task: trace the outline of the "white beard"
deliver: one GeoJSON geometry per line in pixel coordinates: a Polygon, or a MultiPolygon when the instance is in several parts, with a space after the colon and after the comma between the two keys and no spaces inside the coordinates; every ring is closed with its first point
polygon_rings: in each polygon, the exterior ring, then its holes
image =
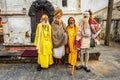
{"type": "Polygon", "coordinates": [[[49,22],[44,20],[42,22],[43,25],[49,25],[49,22]]]}
{"type": "Polygon", "coordinates": [[[70,27],[74,27],[75,24],[73,23],[74,24],[70,24],[70,27]]]}
{"type": "Polygon", "coordinates": [[[87,23],[88,23],[89,19],[90,18],[83,18],[82,20],[84,24],[87,23]]]}

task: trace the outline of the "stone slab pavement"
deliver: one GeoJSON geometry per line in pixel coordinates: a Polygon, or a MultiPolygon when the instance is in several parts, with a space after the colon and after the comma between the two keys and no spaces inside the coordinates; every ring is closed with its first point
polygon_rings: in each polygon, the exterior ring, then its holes
{"type": "MultiPolygon", "coordinates": [[[[98,61],[89,61],[89,65],[92,71],[89,73],[88,73],[83,70],[75,70],[75,71],[74,75],[70,75],[70,68],[66,65],[62,65],[52,66],[51,68],[47,69],[42,69],[41,71],[37,71],[36,68],[37,68],[37,64],[35,63],[21,63],[5,64],[0,64],[0,80],[120,80],[120,47],[116,47],[100,45],[90,50],[90,52],[99,52],[101,53],[100,57],[98,61]]],[[[77,65],[81,64],[79,63],[81,62],[77,62],[77,65]]]]}

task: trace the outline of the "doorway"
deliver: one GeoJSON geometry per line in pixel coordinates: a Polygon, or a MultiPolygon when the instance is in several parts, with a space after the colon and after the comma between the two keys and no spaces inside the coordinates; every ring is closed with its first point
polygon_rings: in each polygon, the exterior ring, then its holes
{"type": "Polygon", "coordinates": [[[41,9],[37,11],[35,17],[36,15],[36,26],[39,22],[40,24],[40,20],[43,14],[44,14],[48,15],[49,18],[49,15],[49,14],[47,10],[43,8],[41,8],[41,9]]]}
{"type": "Polygon", "coordinates": [[[29,10],[29,13],[28,13],[31,19],[31,43],[35,42],[34,41],[36,29],[36,25],[39,23],[41,18],[43,14],[47,14],[49,18],[49,22],[52,23],[53,19],[54,7],[53,6],[49,1],[45,0],[37,0],[33,2],[29,10]]]}

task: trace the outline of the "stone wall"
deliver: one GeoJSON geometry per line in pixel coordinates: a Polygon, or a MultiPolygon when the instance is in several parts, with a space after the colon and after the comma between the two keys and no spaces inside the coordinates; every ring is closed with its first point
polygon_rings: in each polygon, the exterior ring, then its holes
{"type": "MultiPolygon", "coordinates": [[[[0,15],[2,16],[3,24],[4,22],[3,26],[4,42],[4,44],[10,45],[13,44],[31,44],[31,20],[29,15],[28,14],[30,8],[33,2],[37,0],[0,0],[0,15]],[[27,38],[26,36],[27,34],[27,38]]],[[[95,12],[105,7],[106,5],[107,7],[107,2],[108,0],[97,1],[95,0],[91,0],[91,2],[88,0],[67,0],[67,6],[65,7],[62,6],[62,0],[48,0],[53,6],[55,10],[58,6],[59,7],[63,10],[63,16],[62,18],[63,20],[66,24],[67,26],[67,21],[70,16],[74,17],[76,21],[76,23],[77,25],[81,17],[81,10],[82,12],[89,9],[90,9],[94,12],[95,12]],[[99,4],[100,3],[102,4],[99,4]]],[[[115,3],[120,1],[118,0],[114,0],[115,3]]],[[[102,15],[104,15],[103,13],[102,15]]]]}
{"type": "MultiPolygon", "coordinates": [[[[30,16],[28,16],[28,13],[30,8],[32,4],[35,0],[0,0],[0,5],[1,3],[0,8],[1,8],[0,15],[2,15],[2,19],[4,23],[3,26],[4,42],[5,45],[22,44],[31,44],[31,25],[30,16]],[[26,38],[26,34],[28,35],[26,38]]],[[[68,4],[67,3],[67,7],[62,7],[62,0],[47,0],[52,3],[52,4],[55,9],[58,7],[60,7],[63,11],[64,15],[63,16],[63,20],[67,25],[67,21],[70,16],[71,16],[75,17],[77,25],[80,18],[79,15],[80,17],[80,9],[79,4],[80,6],[80,0],[67,0],[68,4]]]]}

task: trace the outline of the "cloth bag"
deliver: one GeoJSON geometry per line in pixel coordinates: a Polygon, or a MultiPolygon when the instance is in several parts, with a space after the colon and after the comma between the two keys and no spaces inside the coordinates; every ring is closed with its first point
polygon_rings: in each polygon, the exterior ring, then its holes
{"type": "Polygon", "coordinates": [[[75,49],[80,50],[81,45],[81,41],[79,40],[75,40],[74,46],[75,44],[75,49]]]}
{"type": "Polygon", "coordinates": [[[90,43],[90,47],[95,47],[95,40],[91,38],[90,43]]]}

